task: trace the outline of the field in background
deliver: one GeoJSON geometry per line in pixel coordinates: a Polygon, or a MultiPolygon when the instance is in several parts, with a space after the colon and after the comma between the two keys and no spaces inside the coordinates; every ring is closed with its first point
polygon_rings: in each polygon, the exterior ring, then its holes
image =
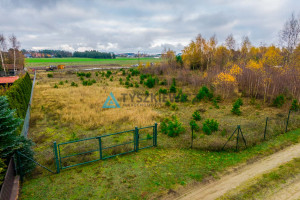
{"type": "MultiPolygon", "coordinates": [[[[127,88],[118,81],[122,78],[124,83],[129,72],[126,69],[126,76],[119,70],[113,70],[111,75],[108,79],[100,74],[96,75],[95,71],[91,72],[91,77],[84,80],[95,79],[96,83],[90,86],[83,86],[81,80],[74,72],[61,70],[57,72],[38,72],[32,106],[29,137],[35,142],[36,160],[54,169],[53,156],[53,141],[62,142],[96,136],[127,130],[138,127],[151,125],[175,114],[183,124],[186,131],[178,137],[171,138],[161,133],[159,128],[158,141],[158,148],[152,148],[116,158],[66,170],[57,175],[50,175],[41,168],[37,168],[33,174],[27,178],[23,186],[21,199],[54,199],[58,198],[73,199],[92,199],[121,197],[125,199],[146,199],[164,194],[171,189],[210,177],[216,177],[217,173],[228,167],[265,153],[267,154],[288,144],[299,141],[300,130],[291,134],[281,135],[284,131],[284,125],[290,104],[289,100],[282,109],[267,106],[258,100],[255,105],[250,105],[250,99],[243,98],[244,104],[241,108],[242,116],[231,115],[232,99],[219,103],[220,109],[216,109],[211,102],[201,102],[193,104],[190,100],[194,97],[189,96],[189,101],[184,103],[177,103],[179,110],[173,110],[163,104],[153,106],[127,106],[122,100],[122,93],[127,94],[127,98],[130,104],[129,94],[141,94],[144,98],[146,89],[153,94],[157,94],[159,87],[169,89],[171,85],[163,86],[156,86],[150,89],[139,83],[139,76],[132,76],[129,82],[136,83],[140,86],[127,88]],[[266,116],[270,117],[267,139],[279,135],[278,138],[238,153],[230,151],[220,152],[208,151],[206,150],[219,148],[225,142],[237,125],[240,124],[247,140],[251,145],[262,142],[265,120],[266,116]],[[195,133],[194,150],[189,150],[191,134],[189,123],[192,113],[196,110],[200,110],[203,119],[198,123],[201,128],[205,119],[216,119],[220,124],[219,130],[211,135],[206,135],[201,131],[195,133]],[[122,106],[118,109],[103,109],[102,106],[111,91],[122,106]],[[73,81],[78,87],[70,86],[73,81]],[[53,78],[49,78],[47,74],[53,74],[53,78]]],[[[184,93],[195,94],[200,89],[177,83],[184,93]]],[[[292,114],[290,128],[299,127],[299,115],[292,114]]],[[[88,156],[78,158],[78,162],[90,160],[88,156]]],[[[228,144],[228,148],[235,146],[235,139],[228,144]]],[[[121,143],[124,138],[119,138],[117,142],[121,143]]],[[[157,77],[162,81],[164,77],[157,77]]]]}
{"type": "MultiPolygon", "coordinates": [[[[92,65],[109,65],[124,66],[128,66],[138,64],[138,58],[125,58],[107,59],[103,59],[83,58],[26,58],[25,61],[25,66],[28,67],[38,67],[43,66],[58,65],[60,64],[68,66],[73,66],[92,65]]],[[[154,63],[159,62],[162,60],[158,58],[140,58],[140,63],[142,64],[146,64],[147,62],[154,63]]]]}

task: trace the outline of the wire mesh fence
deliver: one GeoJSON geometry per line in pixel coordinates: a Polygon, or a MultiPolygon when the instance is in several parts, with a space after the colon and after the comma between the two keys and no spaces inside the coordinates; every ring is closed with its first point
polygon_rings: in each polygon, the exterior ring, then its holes
{"type": "MultiPolygon", "coordinates": [[[[253,146],[260,143],[265,140],[268,140],[286,132],[300,127],[300,111],[290,111],[286,113],[279,113],[272,116],[264,117],[266,116],[256,117],[255,119],[235,121],[225,124],[219,124],[219,130],[207,136],[202,135],[202,138],[198,133],[198,138],[194,139],[193,143],[193,147],[199,149],[211,150],[216,151],[224,150],[223,146],[227,142],[225,149],[236,149],[237,145],[237,132],[234,137],[230,137],[237,128],[239,126],[247,143],[247,146],[253,146]]],[[[242,138],[240,133],[238,138],[241,143],[240,143],[245,149],[245,145],[242,145],[242,138]]],[[[185,145],[188,146],[188,144],[185,145]]]]}

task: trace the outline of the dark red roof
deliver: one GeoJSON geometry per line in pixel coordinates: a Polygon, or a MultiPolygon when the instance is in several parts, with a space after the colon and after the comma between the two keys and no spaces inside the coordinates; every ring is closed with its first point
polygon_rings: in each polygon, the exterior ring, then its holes
{"type": "Polygon", "coordinates": [[[0,84],[12,83],[18,79],[20,77],[16,76],[11,76],[9,77],[0,77],[0,84]]]}

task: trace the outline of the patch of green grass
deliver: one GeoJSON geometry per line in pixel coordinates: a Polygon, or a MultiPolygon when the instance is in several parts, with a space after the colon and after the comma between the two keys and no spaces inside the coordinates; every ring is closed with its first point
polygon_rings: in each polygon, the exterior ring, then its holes
{"type": "Polygon", "coordinates": [[[268,155],[289,145],[300,141],[300,129],[283,134],[267,141],[237,153],[230,151],[226,152],[215,152],[203,151],[192,149],[167,148],[160,146],[159,142],[162,135],[158,135],[158,143],[159,147],[142,150],[137,153],[133,153],[118,157],[66,170],[62,170],[61,174],[53,174],[34,177],[27,177],[23,184],[21,194],[21,199],[114,199],[118,198],[127,199],[144,199],[153,198],[166,193],[169,189],[173,189],[177,186],[183,183],[187,184],[193,181],[200,181],[209,176],[216,177],[218,172],[221,172],[230,167],[264,155],[268,155]]]}
{"type": "Polygon", "coordinates": [[[252,182],[249,184],[244,184],[235,189],[222,197],[219,199],[225,200],[229,200],[230,199],[235,200],[256,199],[259,197],[260,199],[264,199],[265,195],[267,195],[269,191],[284,185],[289,179],[293,179],[296,175],[300,174],[300,158],[297,158],[287,163],[282,165],[268,173],[266,173],[258,177],[248,181],[246,182],[252,182]]]}
{"type": "MultiPolygon", "coordinates": [[[[67,66],[76,65],[118,65],[122,66],[129,65],[137,64],[138,62],[138,58],[125,58],[107,59],[103,59],[83,58],[76,58],[70,57],[72,58],[26,58],[25,61],[25,66],[28,67],[32,67],[45,66],[62,64],[67,66]]],[[[140,62],[143,63],[152,62],[156,63],[161,61],[161,59],[153,58],[140,58],[140,62]]]]}

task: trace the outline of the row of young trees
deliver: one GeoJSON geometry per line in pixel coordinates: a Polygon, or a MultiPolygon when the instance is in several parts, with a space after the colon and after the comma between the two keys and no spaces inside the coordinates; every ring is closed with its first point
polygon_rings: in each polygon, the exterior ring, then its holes
{"type": "Polygon", "coordinates": [[[7,42],[7,39],[3,34],[0,34],[0,57],[1,61],[0,66],[0,71],[3,70],[4,70],[5,74],[7,72],[7,68],[6,65],[9,64],[13,64],[14,70],[15,72],[16,68],[16,65],[24,65],[24,57],[21,51],[19,51],[20,46],[20,42],[18,41],[16,36],[13,33],[12,35],[8,37],[8,41],[10,42],[7,42]],[[9,43],[9,47],[8,45],[9,43]]]}
{"type": "Polygon", "coordinates": [[[300,100],[300,46],[299,42],[300,34],[300,19],[296,19],[294,15],[285,23],[283,28],[280,32],[280,46],[270,45],[272,46],[262,46],[256,47],[251,44],[250,39],[246,36],[244,37],[240,47],[237,47],[236,41],[232,34],[227,37],[225,43],[221,45],[217,45],[217,39],[215,35],[208,39],[206,39],[200,35],[187,46],[184,48],[182,57],[176,57],[174,51],[168,51],[163,54],[167,61],[168,66],[174,68],[184,70],[177,76],[184,81],[195,83],[209,84],[213,87],[226,98],[230,96],[238,90],[247,96],[258,98],[262,98],[266,101],[280,94],[290,95],[300,100]],[[201,70],[203,77],[196,76],[188,71],[201,70]]]}

